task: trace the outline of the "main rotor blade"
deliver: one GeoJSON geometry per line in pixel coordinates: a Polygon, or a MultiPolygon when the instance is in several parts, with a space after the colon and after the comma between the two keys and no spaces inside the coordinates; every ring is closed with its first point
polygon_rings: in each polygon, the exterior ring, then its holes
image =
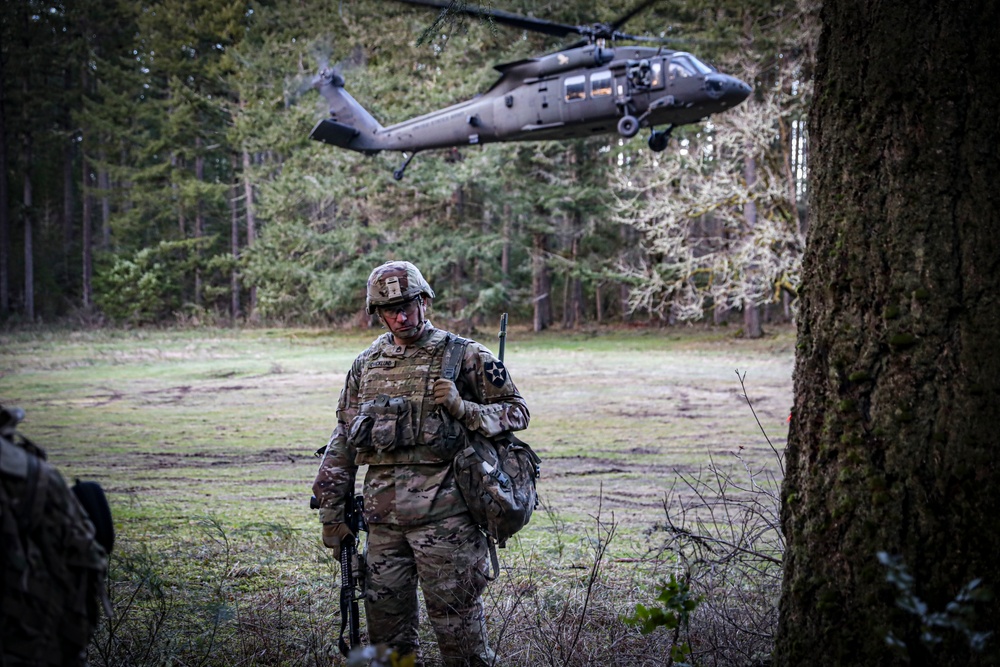
{"type": "Polygon", "coordinates": [[[431,0],[397,0],[402,3],[427,7],[478,18],[488,18],[504,24],[519,28],[559,37],[564,37],[570,34],[583,34],[581,27],[557,23],[523,16],[499,10],[492,10],[477,6],[471,7],[459,2],[438,2],[431,0]]]}
{"type": "Polygon", "coordinates": [[[672,38],[666,38],[651,36],[634,35],[616,32],[614,35],[614,40],[622,40],[642,42],[662,44],[667,44],[672,42],[683,41],[672,38]]]}
{"type": "MultiPolygon", "coordinates": [[[[617,20],[608,25],[614,31],[616,31],[635,16],[660,0],[646,0],[635,7],[617,20]]],[[[633,37],[628,35],[627,39],[636,39],[633,37]]]]}

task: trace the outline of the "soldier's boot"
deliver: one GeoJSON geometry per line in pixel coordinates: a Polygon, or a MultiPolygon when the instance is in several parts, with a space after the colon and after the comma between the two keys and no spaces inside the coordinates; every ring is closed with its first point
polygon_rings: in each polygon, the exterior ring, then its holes
{"type": "Polygon", "coordinates": [[[418,618],[416,604],[412,605],[404,598],[373,605],[369,600],[365,600],[366,621],[369,634],[369,639],[372,644],[389,646],[399,657],[415,655],[414,667],[422,667],[420,644],[417,633],[418,618]]]}
{"type": "Polygon", "coordinates": [[[444,667],[500,667],[495,654],[489,647],[485,630],[485,622],[481,606],[477,605],[465,614],[457,613],[454,609],[442,618],[436,615],[432,605],[428,607],[428,615],[436,634],[444,667]]]}
{"type": "Polygon", "coordinates": [[[502,667],[493,652],[487,649],[486,654],[469,657],[443,657],[443,663],[444,667],[502,667]]]}

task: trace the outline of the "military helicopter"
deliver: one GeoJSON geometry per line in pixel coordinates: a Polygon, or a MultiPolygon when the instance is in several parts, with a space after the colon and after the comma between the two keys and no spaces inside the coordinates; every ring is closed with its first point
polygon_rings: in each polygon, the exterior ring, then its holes
{"type": "Polygon", "coordinates": [[[674,127],[694,123],[738,105],[752,92],[749,85],[706,64],[689,52],[667,49],[659,38],[626,34],[618,30],[623,24],[657,0],[647,0],[613,23],[572,26],[459,3],[446,3],[427,0],[398,0],[405,3],[483,18],[523,29],[561,37],[577,34],[584,38],[559,52],[495,66],[502,75],[488,91],[472,99],[385,128],[346,91],[344,78],[334,69],[323,69],[314,84],[328,103],[330,116],[316,123],[309,138],[372,156],[384,150],[404,152],[404,161],[392,174],[399,181],[415,154],[425,150],[513,141],[557,140],[615,133],[627,139],[635,136],[642,127],[650,128],[649,148],[657,152],[665,150],[674,127]],[[623,46],[619,42],[658,42],[659,46],[623,46]]]}

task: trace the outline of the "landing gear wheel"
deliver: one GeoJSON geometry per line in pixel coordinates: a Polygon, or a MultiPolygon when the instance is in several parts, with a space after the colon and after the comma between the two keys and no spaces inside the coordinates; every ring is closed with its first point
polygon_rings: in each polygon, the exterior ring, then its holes
{"type": "Polygon", "coordinates": [[[671,135],[667,132],[659,131],[653,131],[648,140],[648,144],[650,149],[655,152],[661,152],[666,149],[671,135]]]}
{"type": "Polygon", "coordinates": [[[625,115],[618,121],[617,129],[620,135],[625,138],[632,138],[639,132],[639,121],[633,116],[629,115],[625,115]]]}

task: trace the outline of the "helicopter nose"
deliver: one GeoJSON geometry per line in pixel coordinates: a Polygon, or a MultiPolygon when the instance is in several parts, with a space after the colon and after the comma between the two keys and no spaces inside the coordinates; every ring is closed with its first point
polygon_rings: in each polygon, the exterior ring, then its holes
{"type": "Polygon", "coordinates": [[[752,90],[751,86],[741,80],[731,76],[731,82],[732,92],[730,93],[734,106],[747,98],[751,94],[752,90]]]}
{"type": "Polygon", "coordinates": [[[707,77],[705,81],[705,89],[709,96],[715,98],[726,108],[734,107],[746,99],[751,92],[751,88],[748,84],[733,76],[722,74],[714,74],[707,77]]]}

